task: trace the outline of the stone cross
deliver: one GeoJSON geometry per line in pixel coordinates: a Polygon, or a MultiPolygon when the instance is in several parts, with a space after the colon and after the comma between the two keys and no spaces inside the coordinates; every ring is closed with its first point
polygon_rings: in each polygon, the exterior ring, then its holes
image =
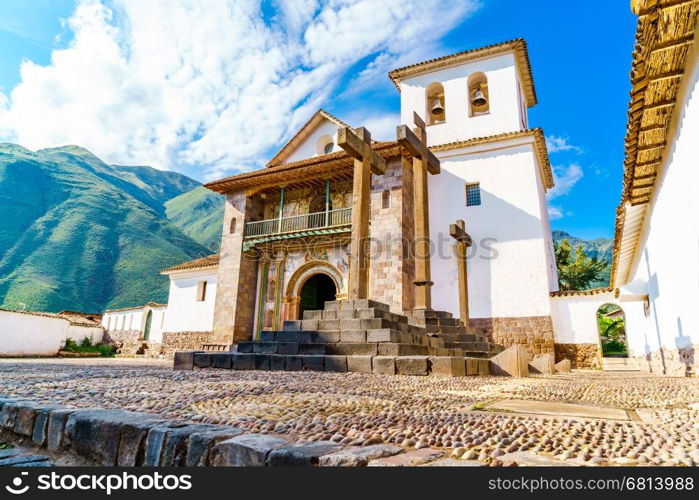
{"type": "Polygon", "coordinates": [[[338,146],[347,152],[354,160],[352,211],[352,228],[350,248],[351,257],[349,275],[348,299],[363,299],[368,298],[368,258],[371,185],[371,173],[382,175],[386,170],[386,161],[371,148],[371,137],[369,131],[362,127],[354,130],[348,127],[343,127],[338,130],[337,140],[338,146]]]}
{"type": "Polygon", "coordinates": [[[440,160],[427,148],[427,135],[424,121],[414,111],[413,118],[416,127],[413,132],[405,125],[397,126],[397,142],[413,157],[413,204],[415,248],[415,304],[414,309],[431,309],[431,287],[433,283],[431,279],[428,200],[427,173],[435,175],[440,173],[440,160]]]}
{"type": "Polygon", "coordinates": [[[456,240],[455,246],[458,270],[459,295],[460,311],[460,319],[468,329],[469,326],[468,286],[467,275],[467,255],[468,249],[472,244],[471,236],[465,231],[465,224],[463,220],[457,220],[456,223],[450,225],[450,236],[456,240]]]}

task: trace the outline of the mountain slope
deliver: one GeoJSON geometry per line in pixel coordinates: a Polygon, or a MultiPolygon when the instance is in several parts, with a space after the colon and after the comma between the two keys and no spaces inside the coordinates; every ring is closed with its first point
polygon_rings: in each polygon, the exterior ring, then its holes
{"type": "Polygon", "coordinates": [[[224,197],[201,186],[171,199],[165,203],[165,216],[186,235],[215,252],[220,242],[222,229],[224,197]]]}
{"type": "Polygon", "coordinates": [[[86,150],[72,146],[34,152],[13,144],[0,144],[0,236],[0,308],[23,308],[53,312],[63,309],[75,309],[96,312],[109,308],[132,306],[151,301],[166,301],[168,280],[157,273],[163,268],[211,253],[208,249],[198,243],[165,218],[165,202],[200,184],[185,176],[143,167],[114,167],[107,165],[86,150]]]}
{"type": "Polygon", "coordinates": [[[564,231],[558,230],[553,230],[552,235],[555,243],[559,243],[566,238],[574,250],[577,246],[582,245],[584,253],[591,258],[597,258],[609,263],[600,280],[592,283],[590,288],[606,287],[609,286],[612,259],[613,243],[613,239],[607,238],[598,238],[590,241],[581,239],[573,236],[564,231]]]}

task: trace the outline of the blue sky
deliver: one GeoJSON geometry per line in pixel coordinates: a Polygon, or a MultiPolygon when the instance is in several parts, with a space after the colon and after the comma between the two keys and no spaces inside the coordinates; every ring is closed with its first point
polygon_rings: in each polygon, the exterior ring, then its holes
{"type": "Polygon", "coordinates": [[[504,0],[418,3],[392,13],[400,27],[387,27],[385,36],[370,26],[347,35],[339,10],[321,3],[305,8],[272,2],[212,13],[195,6],[182,11],[203,27],[200,33],[188,23],[177,25],[177,10],[164,17],[155,2],[111,1],[103,5],[93,0],[76,15],[76,3],[71,0],[3,0],[0,15],[0,114],[4,103],[8,126],[4,132],[0,121],[0,140],[14,140],[33,149],[68,143],[82,144],[112,163],[147,164],[177,170],[202,180],[260,166],[319,105],[356,126],[386,123],[398,112],[399,97],[384,70],[408,63],[519,37],[527,39],[539,104],[530,110],[530,126],[542,127],[558,147],[549,154],[560,183],[552,200],[553,227],[587,239],[612,236],[615,210],[620,192],[631,57],[636,21],[626,1],[565,2],[550,0],[531,2],[504,0]],[[238,139],[232,123],[245,109],[259,110],[243,136],[238,139]],[[264,54],[264,65],[244,76],[246,49],[253,58],[264,54]],[[192,45],[170,43],[166,33],[179,31],[192,45]],[[165,67],[169,60],[185,61],[191,52],[196,63],[165,67]],[[90,95],[76,82],[90,80],[90,95]],[[200,97],[218,92],[223,95],[209,101],[200,97]],[[294,53],[294,64],[277,62],[294,53]],[[327,40],[338,40],[338,49],[330,48],[327,40]],[[216,71],[231,62],[222,78],[216,71]],[[19,76],[22,60],[25,64],[24,77],[19,76]],[[149,39],[147,50],[138,38],[149,39]],[[278,109],[281,119],[269,116],[278,109]],[[72,118],[66,127],[64,112],[72,118]],[[191,74],[207,76],[203,82],[191,74]],[[143,62],[153,51],[155,59],[143,62]],[[163,34],[154,33],[163,24],[163,34]]]}

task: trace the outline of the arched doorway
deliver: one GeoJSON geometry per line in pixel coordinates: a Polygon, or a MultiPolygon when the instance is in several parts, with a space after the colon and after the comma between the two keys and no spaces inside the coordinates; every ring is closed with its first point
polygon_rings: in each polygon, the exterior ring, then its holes
{"type": "Polygon", "coordinates": [[[149,340],[152,322],[152,310],[149,310],[147,314],[146,321],[144,329],[144,334],[143,336],[144,340],[149,340]]]}
{"type": "Polygon", "coordinates": [[[300,314],[307,310],[323,310],[325,301],[332,301],[336,299],[337,289],[335,283],[331,277],[323,273],[317,273],[308,278],[303,285],[300,292],[300,314]]]}
{"type": "Polygon", "coordinates": [[[626,338],[626,331],[625,314],[621,307],[615,304],[607,303],[599,307],[597,311],[597,322],[602,352],[603,357],[628,357],[628,350],[626,338]]]}

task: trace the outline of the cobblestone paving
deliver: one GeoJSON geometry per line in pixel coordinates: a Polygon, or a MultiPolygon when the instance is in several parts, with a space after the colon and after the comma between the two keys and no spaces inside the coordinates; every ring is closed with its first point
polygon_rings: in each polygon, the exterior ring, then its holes
{"type": "Polygon", "coordinates": [[[207,370],[191,372],[171,371],[171,363],[128,360],[55,360],[0,360],[0,391],[1,395],[86,407],[118,408],[155,413],[169,418],[238,426],[254,432],[278,434],[303,441],[329,439],[343,444],[362,445],[391,442],[407,448],[444,447],[453,456],[490,462],[508,453],[522,451],[589,464],[637,464],[699,465],[699,380],[626,373],[577,372],[567,375],[521,379],[490,377],[449,378],[385,376],[351,373],[277,372],[207,370]],[[629,422],[540,417],[472,411],[487,402],[504,398],[587,404],[637,410],[652,422],[629,422]]]}

